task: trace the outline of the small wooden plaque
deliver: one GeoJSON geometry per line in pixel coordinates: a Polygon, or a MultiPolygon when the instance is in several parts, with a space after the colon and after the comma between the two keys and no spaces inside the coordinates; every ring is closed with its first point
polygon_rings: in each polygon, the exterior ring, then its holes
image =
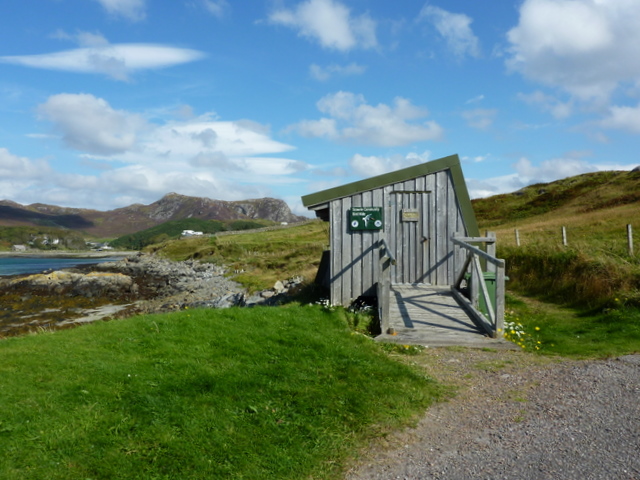
{"type": "Polygon", "coordinates": [[[404,222],[416,222],[419,220],[420,216],[419,210],[415,209],[403,209],[401,212],[401,221],[404,222]]]}

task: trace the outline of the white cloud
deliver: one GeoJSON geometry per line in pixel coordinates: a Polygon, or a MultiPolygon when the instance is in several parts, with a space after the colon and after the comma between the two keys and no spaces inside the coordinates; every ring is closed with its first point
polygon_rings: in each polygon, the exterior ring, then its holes
{"type": "Polygon", "coordinates": [[[402,169],[429,161],[430,152],[426,152],[421,155],[411,153],[405,156],[400,155],[396,155],[389,157],[369,156],[365,156],[358,154],[354,155],[349,161],[349,166],[356,175],[366,178],[402,169]]]}
{"type": "Polygon", "coordinates": [[[79,31],[75,34],[70,34],[60,28],[51,35],[51,38],[62,40],[66,40],[73,41],[82,47],[103,47],[109,45],[109,43],[102,33],[98,32],[79,31]]]}
{"type": "MultiPolygon", "coordinates": [[[[111,45],[101,45],[45,54],[17,56],[6,56],[0,57],[1,62],[15,64],[35,68],[66,71],[78,73],[92,73],[103,74],[117,80],[128,80],[130,74],[141,70],[165,68],[198,60],[204,57],[204,53],[194,50],[154,44],[113,44],[111,45]]],[[[92,41],[96,41],[98,37],[93,33],[92,41]]],[[[85,43],[87,38],[85,33],[85,43]]]]}
{"type": "Polygon", "coordinates": [[[115,110],[105,101],[88,94],[60,94],[52,96],[44,103],[37,107],[40,116],[52,122],[55,131],[60,133],[65,144],[71,148],[84,152],[101,155],[112,155],[122,153],[131,149],[135,144],[138,133],[146,127],[143,119],[137,115],[115,110]]]}
{"type": "Polygon", "coordinates": [[[497,115],[497,110],[493,109],[473,109],[473,110],[462,111],[462,116],[472,128],[476,128],[482,130],[486,130],[492,125],[496,115],[497,115]]]}
{"type": "Polygon", "coordinates": [[[289,130],[295,130],[300,134],[307,137],[323,137],[331,139],[338,139],[340,134],[339,135],[336,119],[323,118],[319,120],[304,120],[289,128],[289,130]]]}
{"type": "Polygon", "coordinates": [[[640,78],[640,57],[637,53],[637,47],[640,42],[640,3],[636,0],[525,0],[520,7],[519,24],[508,32],[508,39],[511,44],[507,65],[513,70],[521,72],[525,77],[552,87],[558,87],[583,100],[605,102],[615,89],[626,82],[637,82],[640,78]]]}
{"type": "Polygon", "coordinates": [[[601,121],[601,126],[605,128],[620,129],[636,134],[640,134],[640,103],[636,107],[620,106],[615,106],[611,107],[608,116],[601,121]]]}
{"type": "Polygon", "coordinates": [[[316,41],[326,48],[347,51],[357,48],[371,48],[377,46],[376,31],[376,22],[366,14],[354,18],[349,10],[343,3],[333,0],[306,0],[300,2],[294,10],[284,8],[273,11],[268,18],[272,24],[287,26],[297,30],[299,35],[316,41]]]}
{"type": "MultiPolygon", "coordinates": [[[[51,174],[51,168],[45,160],[33,161],[27,158],[14,155],[5,148],[0,148],[0,178],[5,179],[19,179],[21,180],[38,179],[51,174]]],[[[7,182],[4,179],[2,183],[7,182]]]]}
{"type": "Polygon", "coordinates": [[[480,50],[478,38],[473,33],[471,27],[472,19],[466,15],[453,13],[432,5],[425,5],[418,16],[419,21],[425,19],[433,24],[436,29],[445,41],[448,47],[456,56],[461,58],[467,55],[474,57],[480,57],[480,50]]]}
{"type": "Polygon", "coordinates": [[[132,21],[139,21],[145,18],[146,14],[146,0],[95,0],[103,6],[107,12],[115,16],[120,16],[132,21]]]}
{"type": "Polygon", "coordinates": [[[0,199],[10,199],[24,204],[29,203],[33,203],[33,195],[41,192],[41,185],[52,177],[53,171],[48,162],[44,160],[33,160],[13,154],[6,148],[0,148],[0,199]]]}
{"type": "Polygon", "coordinates": [[[465,156],[461,157],[462,162],[471,163],[480,163],[486,161],[489,157],[490,155],[486,154],[488,155],[480,155],[472,157],[465,156]]]}
{"type": "Polygon", "coordinates": [[[139,143],[138,148],[134,151],[128,152],[133,156],[141,155],[140,159],[135,161],[143,161],[145,155],[150,153],[154,156],[163,156],[167,158],[191,158],[202,152],[208,153],[219,152],[228,157],[248,157],[285,152],[293,149],[294,147],[271,139],[261,126],[256,126],[252,123],[212,120],[207,115],[182,122],[172,122],[156,127],[149,131],[139,143]]]}
{"type": "Polygon", "coordinates": [[[466,182],[470,197],[473,198],[482,198],[504,193],[510,193],[518,190],[526,186],[516,174],[511,174],[507,175],[495,177],[482,180],[467,177],[466,182]]]}
{"type": "Polygon", "coordinates": [[[426,117],[428,112],[424,109],[412,105],[409,100],[399,97],[395,98],[393,106],[382,104],[375,106],[367,104],[363,96],[341,91],[324,97],[317,103],[318,110],[329,116],[316,120],[306,120],[289,127],[302,135],[313,137],[323,137],[331,140],[351,142],[381,146],[397,146],[429,140],[439,140],[443,134],[443,129],[434,121],[419,123],[411,122],[426,117]]]}
{"type": "MultiPolygon", "coordinates": [[[[233,159],[256,164],[249,158],[289,151],[295,147],[271,139],[267,128],[254,122],[246,121],[224,121],[214,120],[207,114],[197,118],[168,122],[162,125],[147,123],[141,115],[122,110],[115,110],[103,99],[87,94],[59,94],[51,97],[37,108],[41,118],[52,121],[54,130],[59,133],[67,146],[85,153],[113,158],[126,163],[176,164],[186,158],[192,159],[192,165],[205,166],[221,162],[225,159],[233,159]]],[[[291,161],[285,169],[279,159],[264,159],[264,162],[271,162],[271,166],[260,174],[279,174],[292,168],[291,161]]]]}
{"type": "Polygon", "coordinates": [[[200,152],[189,161],[190,165],[196,168],[214,168],[220,171],[229,171],[238,170],[238,167],[234,163],[230,161],[228,157],[219,151],[215,151],[211,152],[200,152]]]}
{"type": "MultiPolygon", "coordinates": [[[[86,94],[59,94],[51,97],[37,109],[40,117],[51,122],[54,129],[69,148],[83,152],[76,158],[77,164],[96,172],[95,176],[63,173],[42,163],[18,157],[0,149],[0,189],[17,201],[28,200],[92,208],[116,207],[136,203],[151,203],[172,190],[188,195],[231,200],[273,196],[272,187],[302,182],[298,175],[311,168],[306,163],[293,159],[270,155],[291,151],[294,147],[272,139],[268,127],[249,120],[221,121],[212,114],[176,117],[170,108],[162,116],[156,110],[152,116],[157,123],[148,122],[140,113],[114,109],[106,100],[86,94]],[[6,188],[1,179],[6,169],[6,177],[11,178],[15,188],[6,188]],[[24,177],[24,182],[17,184],[18,177],[24,177]]],[[[74,165],[65,157],[65,170],[74,165]]]]}
{"type": "Polygon", "coordinates": [[[544,93],[540,91],[536,91],[530,94],[519,94],[518,97],[526,103],[532,105],[536,105],[544,111],[550,112],[554,118],[559,119],[567,118],[573,111],[573,102],[562,102],[555,97],[544,93]]]}
{"type": "Polygon", "coordinates": [[[465,102],[465,104],[471,104],[478,103],[482,102],[485,98],[486,97],[482,94],[479,95],[470,99],[465,102]]]}
{"type": "Polygon", "coordinates": [[[30,203],[34,201],[86,208],[108,209],[139,203],[148,204],[157,200],[169,192],[178,192],[184,195],[230,200],[265,197],[273,193],[263,184],[243,184],[228,178],[224,173],[211,169],[207,171],[192,171],[185,165],[175,165],[170,169],[160,171],[152,165],[129,165],[95,175],[83,175],[55,174],[41,181],[38,186],[38,191],[20,192],[12,197],[21,203],[30,203]]]}
{"type": "Polygon", "coordinates": [[[323,67],[313,63],[310,67],[310,71],[311,77],[319,81],[326,81],[335,76],[344,76],[361,75],[365,73],[367,67],[354,63],[346,65],[341,65],[333,64],[323,67]]]}
{"type": "Polygon", "coordinates": [[[226,11],[230,8],[227,0],[201,0],[201,3],[206,10],[213,15],[219,18],[223,17],[226,11]]]}

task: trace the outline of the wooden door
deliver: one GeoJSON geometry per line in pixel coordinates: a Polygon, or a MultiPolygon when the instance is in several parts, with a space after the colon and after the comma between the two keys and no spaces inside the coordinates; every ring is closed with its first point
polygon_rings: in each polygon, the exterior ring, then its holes
{"type": "Polygon", "coordinates": [[[430,211],[430,193],[425,191],[392,191],[390,202],[390,248],[395,252],[396,264],[392,271],[392,283],[405,284],[430,283],[431,262],[432,256],[430,252],[431,248],[430,227],[433,217],[430,211]]]}

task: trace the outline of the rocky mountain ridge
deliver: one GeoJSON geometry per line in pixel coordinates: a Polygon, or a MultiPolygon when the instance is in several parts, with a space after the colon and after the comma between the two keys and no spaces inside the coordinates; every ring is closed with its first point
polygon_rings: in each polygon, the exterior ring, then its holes
{"type": "Polygon", "coordinates": [[[171,192],[150,205],[135,204],[109,211],[62,207],[37,203],[25,206],[9,200],[0,200],[0,226],[43,226],[63,228],[80,231],[99,237],[115,237],[140,231],[168,221],[189,218],[196,218],[206,220],[269,220],[280,223],[295,223],[306,219],[292,213],[285,201],[272,198],[252,199],[240,201],[231,201],[215,200],[203,197],[191,197],[171,192]]]}

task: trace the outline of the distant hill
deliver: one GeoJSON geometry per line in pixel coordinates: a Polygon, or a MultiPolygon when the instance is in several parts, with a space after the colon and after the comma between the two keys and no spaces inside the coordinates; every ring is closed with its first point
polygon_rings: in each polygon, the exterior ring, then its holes
{"type": "Polygon", "coordinates": [[[36,203],[26,206],[7,200],[0,201],[0,226],[42,226],[62,228],[84,232],[93,236],[107,238],[118,237],[150,228],[169,221],[193,218],[204,220],[218,220],[222,221],[237,220],[267,220],[275,222],[295,223],[306,219],[292,213],[284,201],[271,198],[254,199],[241,201],[230,201],[214,200],[202,197],[192,197],[171,193],[149,205],[135,204],[130,206],[108,211],[100,211],[88,209],[68,208],[36,203]]]}

